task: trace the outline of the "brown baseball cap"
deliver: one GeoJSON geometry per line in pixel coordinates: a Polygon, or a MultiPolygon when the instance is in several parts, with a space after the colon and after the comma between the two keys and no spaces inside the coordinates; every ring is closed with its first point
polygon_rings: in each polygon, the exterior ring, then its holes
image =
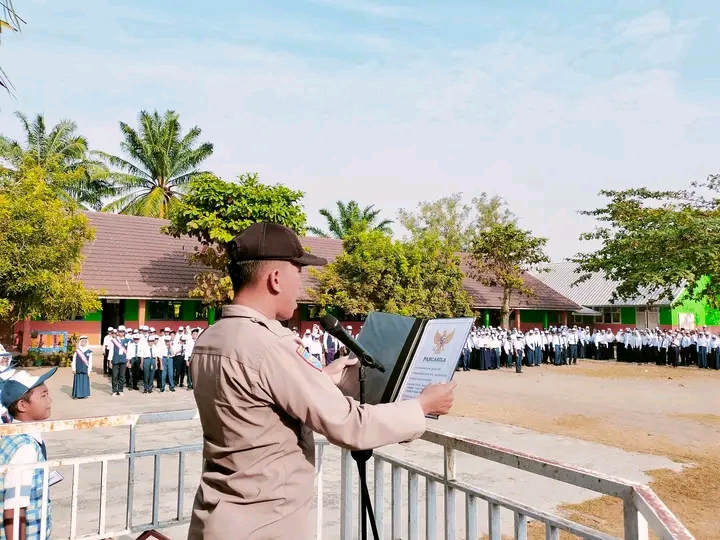
{"type": "Polygon", "coordinates": [[[251,225],[230,242],[226,246],[231,263],[258,260],[278,260],[291,261],[302,266],[322,266],[327,264],[327,260],[311,254],[304,250],[296,233],[291,229],[278,224],[263,222],[251,225]]]}

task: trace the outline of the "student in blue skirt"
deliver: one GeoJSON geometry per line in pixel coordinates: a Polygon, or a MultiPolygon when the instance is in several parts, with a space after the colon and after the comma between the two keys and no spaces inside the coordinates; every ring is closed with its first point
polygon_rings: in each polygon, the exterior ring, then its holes
{"type": "Polygon", "coordinates": [[[77,347],[73,356],[71,367],[74,374],[72,393],[72,399],[83,399],[90,396],[90,379],[89,375],[92,369],[92,351],[88,345],[88,340],[87,336],[80,336],[77,347]]]}

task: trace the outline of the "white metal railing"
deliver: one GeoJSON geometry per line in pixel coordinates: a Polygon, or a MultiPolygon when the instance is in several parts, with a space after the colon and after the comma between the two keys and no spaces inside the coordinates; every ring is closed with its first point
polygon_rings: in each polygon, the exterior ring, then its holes
{"type": "MultiPolygon", "coordinates": [[[[661,540],[694,540],[691,534],[647,486],[596,472],[435,430],[429,430],[421,437],[425,441],[443,448],[443,472],[439,473],[381,451],[375,451],[372,466],[374,508],[379,532],[383,535],[385,528],[385,493],[386,473],[390,472],[390,520],[388,524],[393,539],[419,540],[422,527],[427,540],[436,539],[441,526],[444,540],[455,540],[457,536],[457,495],[465,497],[464,538],[478,538],[478,501],[487,502],[487,528],[490,540],[501,540],[501,509],[513,512],[514,536],[516,540],[526,540],[529,519],[544,523],[546,539],[557,540],[561,530],[589,540],[617,540],[612,536],[540,509],[456,479],[456,453],[462,453],[606,495],[620,498],[623,502],[624,538],[628,540],[648,540],[649,529],[661,540]],[[442,499],[442,524],[438,523],[438,497],[442,499]],[[424,492],[424,528],[421,519],[421,491],[424,492]],[[425,479],[422,491],[420,479],[425,479]]],[[[137,426],[199,419],[196,410],[180,411],[0,425],[0,436],[19,433],[70,431],[129,426],[128,452],[124,452],[54,460],[42,464],[0,467],[0,475],[11,469],[44,469],[43,508],[45,513],[48,497],[48,471],[61,467],[72,467],[69,540],[96,540],[186,524],[191,516],[184,504],[187,455],[200,453],[202,444],[194,444],[137,451],[137,426]],[[81,467],[100,463],[99,506],[96,533],[78,534],[78,497],[82,490],[80,479],[81,467]],[[138,484],[145,480],[144,471],[136,471],[136,460],[153,457],[152,478],[152,500],[147,518],[135,524],[133,502],[138,484]],[[177,481],[172,488],[178,497],[170,519],[161,519],[161,457],[177,456],[177,481]],[[112,462],[126,462],[128,467],[125,509],[108,509],[108,467],[112,462]],[[108,527],[108,514],[116,515],[124,511],[124,527],[108,527]]],[[[340,539],[351,540],[360,527],[360,520],[353,510],[353,499],[358,500],[353,488],[354,464],[349,451],[342,449],[340,460],[340,539]]],[[[325,451],[330,445],[323,437],[316,440],[316,484],[317,488],[316,537],[321,540],[326,525],[324,503],[326,473],[324,469],[325,451]]]]}
{"type": "MultiPolygon", "coordinates": [[[[624,539],[629,540],[648,540],[649,529],[661,540],[693,540],[693,536],[649,487],[638,483],[462,437],[436,430],[428,430],[421,439],[442,447],[444,458],[443,474],[440,474],[383,452],[374,452],[374,503],[379,530],[383,530],[384,518],[384,465],[389,464],[391,471],[391,538],[406,538],[413,540],[420,538],[419,523],[420,504],[418,495],[420,478],[425,479],[425,539],[430,540],[438,538],[437,515],[437,488],[444,490],[443,535],[444,540],[455,540],[457,536],[457,493],[465,495],[465,538],[478,538],[478,499],[488,503],[487,527],[489,540],[501,540],[501,508],[513,512],[515,540],[527,540],[528,521],[532,519],[544,524],[546,539],[558,539],[561,530],[589,540],[611,540],[615,537],[539,509],[456,479],[455,453],[463,453],[602,494],[621,498],[623,502],[624,539]],[[402,477],[403,470],[407,472],[407,521],[403,520],[402,511],[404,507],[402,477]],[[405,522],[407,531],[403,535],[405,522]]],[[[351,540],[352,504],[352,460],[348,451],[343,451],[343,466],[342,493],[343,509],[342,522],[347,523],[341,534],[342,540],[351,540]]]]}

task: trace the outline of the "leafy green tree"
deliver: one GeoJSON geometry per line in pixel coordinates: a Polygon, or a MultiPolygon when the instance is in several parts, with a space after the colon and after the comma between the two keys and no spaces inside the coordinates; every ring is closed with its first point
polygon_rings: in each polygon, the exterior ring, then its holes
{"type": "Polygon", "coordinates": [[[16,111],[15,115],[22,124],[25,140],[21,143],[0,135],[0,167],[3,173],[22,178],[24,171],[41,166],[46,172],[46,178],[62,198],[74,201],[85,208],[99,210],[104,198],[114,195],[114,189],[108,181],[108,171],[102,162],[90,158],[87,138],[77,134],[77,124],[70,120],[62,120],[48,131],[44,115],[38,114],[32,121],[24,114],[16,111]]]}
{"type": "Polygon", "coordinates": [[[333,214],[331,210],[327,209],[321,209],[319,213],[326,219],[329,233],[317,227],[308,227],[310,233],[320,237],[343,239],[354,230],[358,228],[373,230],[377,230],[384,233],[392,233],[390,226],[394,221],[389,220],[383,220],[378,222],[380,211],[375,209],[373,205],[368,206],[361,208],[357,201],[353,200],[347,203],[338,200],[336,203],[337,209],[337,215],[333,214]]]}
{"type": "MultiPolygon", "coordinates": [[[[26,23],[16,12],[13,6],[12,0],[0,0],[0,37],[4,31],[12,31],[19,32],[21,29],[21,24],[26,23]]],[[[0,87],[4,88],[9,92],[12,90],[12,85],[2,69],[0,67],[0,87]]]]}
{"type": "Polygon", "coordinates": [[[493,196],[483,193],[478,197],[473,198],[471,204],[462,203],[462,193],[457,193],[441,198],[435,201],[422,201],[414,212],[402,209],[398,212],[399,222],[414,236],[429,232],[437,233],[451,246],[458,251],[469,251],[475,238],[483,231],[495,223],[513,223],[517,220],[507,206],[506,202],[499,196],[493,196]]]}
{"type": "Polygon", "coordinates": [[[196,126],[192,128],[183,137],[178,114],[168,109],[162,116],[156,111],[152,114],[141,110],[138,120],[138,131],[121,121],[120,126],[124,139],[120,146],[127,159],[100,152],[98,154],[112,167],[120,170],[111,174],[119,197],[104,207],[104,211],[166,219],[192,179],[202,173],[197,167],[213,153],[213,144],[206,142],[198,143],[202,130],[196,126]]]}
{"type": "Polygon", "coordinates": [[[100,309],[100,303],[95,292],[87,291],[77,278],[82,260],[81,250],[86,242],[93,239],[94,233],[85,216],[72,205],[58,198],[46,180],[46,171],[37,165],[21,179],[0,181],[0,320],[15,322],[30,317],[41,316],[49,320],[63,320],[100,309]]]}
{"type": "Polygon", "coordinates": [[[460,260],[437,235],[426,235],[419,239],[406,242],[393,239],[382,231],[358,229],[348,235],[343,242],[344,252],[334,261],[322,269],[310,269],[310,273],[318,279],[319,285],[309,292],[316,302],[324,308],[337,307],[350,314],[366,314],[371,311],[380,311],[420,317],[446,317],[472,315],[470,298],[462,287],[464,275],[460,267],[460,260]]]}
{"type": "Polygon", "coordinates": [[[609,279],[618,283],[613,296],[614,300],[655,292],[658,298],[675,299],[679,288],[686,287],[685,298],[698,301],[706,301],[714,308],[720,307],[720,194],[720,175],[712,175],[704,182],[692,184],[688,189],[673,191],[655,191],[644,188],[619,191],[604,190],[599,193],[611,200],[602,208],[580,213],[596,218],[599,224],[593,231],[581,235],[581,239],[600,243],[598,251],[577,254],[571,260],[579,265],[578,283],[585,281],[593,272],[602,272],[609,279]]]}
{"type": "Polygon", "coordinates": [[[531,297],[535,292],[525,284],[523,273],[528,270],[551,261],[543,251],[548,239],[533,236],[531,231],[521,229],[514,223],[509,223],[494,223],[475,238],[469,260],[473,278],[488,286],[497,286],[503,288],[503,298],[501,310],[502,323],[505,328],[509,328],[510,301],[513,293],[531,297]]]}
{"type": "Polygon", "coordinates": [[[226,182],[210,174],[200,174],[191,180],[186,194],[172,209],[170,216],[171,224],[165,229],[166,233],[176,237],[189,236],[197,239],[200,244],[190,261],[201,266],[195,279],[196,287],[189,295],[200,299],[209,306],[218,307],[227,303],[232,299],[232,287],[226,271],[228,261],[224,245],[253,223],[265,221],[276,223],[289,227],[301,235],[305,233],[306,217],[301,202],[304,194],[281,185],[270,186],[260,183],[257,174],[246,174],[239,177],[237,183],[226,182]]]}

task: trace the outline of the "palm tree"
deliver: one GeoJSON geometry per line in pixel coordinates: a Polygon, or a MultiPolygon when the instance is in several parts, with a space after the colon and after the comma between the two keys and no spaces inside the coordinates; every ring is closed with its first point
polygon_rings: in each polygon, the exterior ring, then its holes
{"type": "MultiPolygon", "coordinates": [[[[11,0],[0,0],[0,36],[3,30],[9,30],[19,32],[22,24],[26,22],[16,14],[11,0]]],[[[0,86],[11,92],[12,85],[2,69],[0,67],[0,86]]]]}
{"type": "Polygon", "coordinates": [[[99,209],[102,205],[102,199],[114,195],[114,189],[107,179],[108,172],[103,163],[90,158],[87,139],[77,133],[77,125],[72,120],[62,120],[48,131],[44,116],[40,113],[31,121],[22,113],[16,111],[15,115],[21,123],[24,131],[24,144],[0,135],[0,170],[11,176],[19,175],[29,167],[40,167],[46,171],[47,177],[57,190],[60,196],[86,208],[99,209]]]}
{"type": "Polygon", "coordinates": [[[374,204],[361,209],[357,202],[353,200],[346,204],[341,201],[336,201],[337,211],[337,215],[333,215],[331,211],[327,209],[321,209],[319,213],[326,219],[329,232],[326,232],[319,228],[315,227],[309,227],[308,231],[313,234],[321,237],[343,239],[354,229],[359,227],[388,233],[392,232],[390,225],[394,222],[390,220],[383,220],[376,224],[380,211],[374,209],[374,204]]]}
{"type": "Polygon", "coordinates": [[[121,121],[120,127],[124,137],[121,148],[127,159],[103,153],[98,153],[109,165],[120,170],[110,174],[118,191],[118,198],[104,207],[103,211],[162,218],[167,218],[171,208],[183,193],[184,189],[193,177],[203,173],[196,168],[213,153],[213,144],[206,142],[196,145],[201,133],[200,127],[194,127],[182,137],[179,115],[169,109],[161,117],[156,110],[153,114],[141,110],[138,121],[139,125],[138,131],[121,121]]]}

